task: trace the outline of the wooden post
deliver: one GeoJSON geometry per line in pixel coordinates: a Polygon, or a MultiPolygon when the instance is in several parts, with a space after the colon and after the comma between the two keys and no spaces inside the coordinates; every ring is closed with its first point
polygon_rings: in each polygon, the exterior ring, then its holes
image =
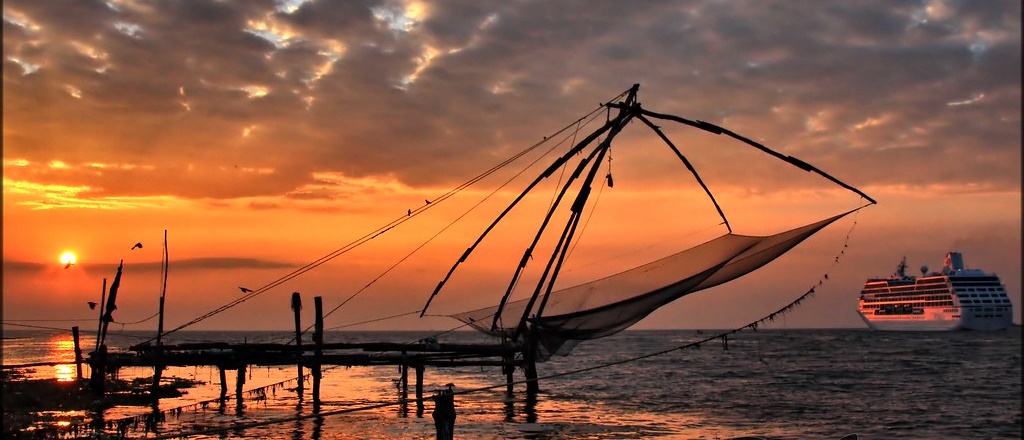
{"type": "Polygon", "coordinates": [[[226,378],[226,373],[224,365],[218,365],[220,382],[220,399],[222,404],[226,397],[227,389],[226,378]]]}
{"type": "Polygon", "coordinates": [[[304,388],[303,381],[303,368],[301,362],[304,353],[301,348],[302,346],[302,332],[300,319],[301,301],[300,292],[293,292],[291,300],[291,307],[294,313],[295,335],[295,340],[297,348],[297,389],[298,399],[301,401],[303,397],[304,388]]]}
{"type": "Polygon", "coordinates": [[[241,411],[243,404],[243,387],[245,382],[246,366],[247,365],[243,364],[238,367],[237,371],[236,390],[236,404],[237,410],[241,411]]]}
{"type": "Polygon", "coordinates": [[[523,356],[524,368],[524,374],[527,381],[527,394],[534,396],[539,392],[539,386],[536,368],[536,363],[535,359],[537,347],[537,340],[532,331],[527,334],[527,342],[523,356]]]}
{"type": "Polygon", "coordinates": [[[415,366],[415,371],[416,379],[415,388],[417,407],[417,417],[421,417],[424,409],[423,391],[424,365],[418,362],[415,366]]]}
{"type": "Polygon", "coordinates": [[[514,358],[503,354],[503,372],[506,377],[506,393],[509,398],[513,395],[513,385],[514,381],[513,374],[515,370],[514,358]]]}
{"type": "Polygon", "coordinates": [[[406,351],[402,351],[402,362],[400,366],[401,378],[401,395],[400,399],[404,404],[407,400],[408,392],[408,364],[406,359],[407,353],[406,351]]]}
{"type": "Polygon", "coordinates": [[[82,351],[80,346],[80,342],[79,327],[74,325],[72,328],[76,368],[77,380],[81,382],[83,378],[82,371],[82,364],[83,360],[82,355],[82,351]]]}
{"type": "Polygon", "coordinates": [[[159,399],[159,390],[162,374],[164,367],[162,361],[162,336],[164,325],[165,298],[167,282],[168,256],[167,235],[167,229],[164,233],[162,274],[162,287],[159,299],[158,315],[158,326],[156,338],[156,346],[154,368],[154,375],[151,393],[152,399],[159,399]]]}
{"type": "Polygon", "coordinates": [[[101,398],[105,395],[106,357],[107,348],[105,344],[102,344],[94,353],[95,356],[91,357],[92,371],[91,386],[96,396],[101,398]]]}
{"type": "Polygon", "coordinates": [[[98,323],[97,335],[95,343],[95,351],[99,351],[100,341],[99,335],[102,330],[102,326],[105,304],[105,300],[107,279],[104,276],[103,281],[101,295],[101,300],[99,304],[99,318],[98,323]]]}
{"type": "Polygon", "coordinates": [[[322,297],[314,296],[315,314],[315,324],[313,338],[314,346],[314,361],[312,373],[313,379],[313,412],[319,412],[320,404],[321,363],[324,325],[323,320],[322,297]]]}

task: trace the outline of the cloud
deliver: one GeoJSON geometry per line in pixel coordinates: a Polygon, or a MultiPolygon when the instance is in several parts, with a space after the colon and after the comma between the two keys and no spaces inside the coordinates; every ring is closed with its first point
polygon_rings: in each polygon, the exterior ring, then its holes
{"type": "MultiPolygon", "coordinates": [[[[390,178],[408,186],[451,187],[576,118],[633,83],[642,83],[640,97],[646,108],[716,122],[862,185],[974,184],[1006,191],[1020,185],[1020,3],[1011,1],[951,3],[831,2],[756,2],[740,8],[724,2],[651,3],[591,2],[297,2],[286,8],[276,2],[226,2],[199,0],[148,3],[46,2],[19,0],[4,2],[4,179],[25,184],[89,189],[73,197],[88,200],[160,197],[227,199],[256,197],[327,198],[313,190],[326,172],[355,180],[390,178]],[[27,160],[28,166],[7,166],[8,158],[27,160]],[[94,163],[131,165],[96,169],[94,163]],[[46,167],[57,160],[67,168],[46,167]],[[929,166],[907,166],[925,159],[929,166]]],[[[728,171],[732,150],[686,145],[702,169],[728,171]]],[[[744,175],[728,182],[748,186],[756,176],[744,175]]],[[[779,189],[791,184],[784,178],[771,176],[779,189]]]]}

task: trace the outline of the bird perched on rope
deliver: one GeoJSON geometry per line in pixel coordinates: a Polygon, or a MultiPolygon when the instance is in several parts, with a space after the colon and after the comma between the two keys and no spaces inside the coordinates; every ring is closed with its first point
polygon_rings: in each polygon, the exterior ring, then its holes
{"type": "Polygon", "coordinates": [[[425,204],[430,204],[431,202],[430,200],[426,200],[425,198],[425,204]]]}
{"type": "Polygon", "coordinates": [[[250,293],[254,292],[253,290],[243,287],[238,287],[241,292],[244,293],[250,293]]]}
{"type": "Polygon", "coordinates": [[[130,249],[133,250],[137,248],[141,249],[143,246],[141,242],[137,243],[130,249]]]}

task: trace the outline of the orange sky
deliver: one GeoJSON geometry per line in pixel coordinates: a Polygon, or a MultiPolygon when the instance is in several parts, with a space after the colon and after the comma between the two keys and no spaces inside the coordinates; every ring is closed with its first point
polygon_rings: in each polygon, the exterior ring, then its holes
{"type": "MultiPolygon", "coordinates": [[[[958,5],[942,1],[892,4],[757,2],[739,9],[716,2],[627,5],[607,1],[575,5],[402,2],[361,3],[141,2],[127,0],[67,5],[28,1],[4,1],[3,128],[3,322],[65,327],[95,323],[86,301],[98,301],[104,276],[112,280],[119,259],[127,263],[115,320],[140,321],[156,312],[163,231],[168,230],[170,261],[166,327],[173,328],[240,297],[239,286],[258,289],[416,209],[408,221],[352,251],[191,328],[200,329],[289,329],[291,291],[304,293],[304,322],[312,322],[312,296],[323,295],[328,311],[356,295],[327,319],[328,328],[418,310],[449,268],[495,214],[555,156],[544,159],[449,229],[442,229],[540,155],[532,154],[442,203],[424,204],[549,135],[638,81],[643,108],[716,123],[816,166],[872,196],[880,203],[838,222],[750,277],[673,302],[638,324],[638,328],[724,328],[744,325],[781,307],[829,274],[818,294],[775,325],[793,327],[863,327],[854,310],[864,278],[889,275],[904,255],[912,269],[941,267],[946,251],[961,250],[968,266],[998,273],[1012,295],[1017,323],[1021,322],[1021,262],[1020,3],[1008,1],[958,5]],[[76,252],[79,262],[66,270],[58,260],[63,251],[76,252]],[[856,224],[840,265],[830,268],[855,220],[856,224]]],[[[616,186],[603,189],[564,277],[564,284],[585,281],[662,256],[726,232],[712,206],[680,162],[651,131],[636,121],[617,138],[610,163],[616,186]]],[[[858,196],[742,144],[667,121],[661,126],[699,171],[739,234],[764,234],[802,225],[861,205],[858,196]]],[[[557,183],[547,182],[463,268],[429,313],[452,313],[496,304],[557,183]]],[[[459,324],[448,318],[407,316],[354,329],[449,329],[459,324]]],[[[574,139],[572,131],[552,138],[562,142],[559,153],[574,139]]],[[[605,120],[603,114],[581,130],[576,140],[605,120]]],[[[153,319],[124,328],[155,329],[153,319]]]]}

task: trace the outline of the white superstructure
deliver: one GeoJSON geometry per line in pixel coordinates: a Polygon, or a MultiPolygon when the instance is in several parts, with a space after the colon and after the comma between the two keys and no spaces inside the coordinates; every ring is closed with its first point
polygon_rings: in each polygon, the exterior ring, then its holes
{"type": "Polygon", "coordinates": [[[905,272],[906,266],[905,258],[899,265],[896,274],[888,278],[868,280],[860,294],[858,313],[872,330],[936,331],[965,329],[972,330],[999,330],[1012,326],[1013,308],[1005,288],[996,275],[964,267],[962,255],[958,252],[949,252],[942,271],[927,274],[927,267],[922,267],[922,277],[907,276],[905,272]]]}

